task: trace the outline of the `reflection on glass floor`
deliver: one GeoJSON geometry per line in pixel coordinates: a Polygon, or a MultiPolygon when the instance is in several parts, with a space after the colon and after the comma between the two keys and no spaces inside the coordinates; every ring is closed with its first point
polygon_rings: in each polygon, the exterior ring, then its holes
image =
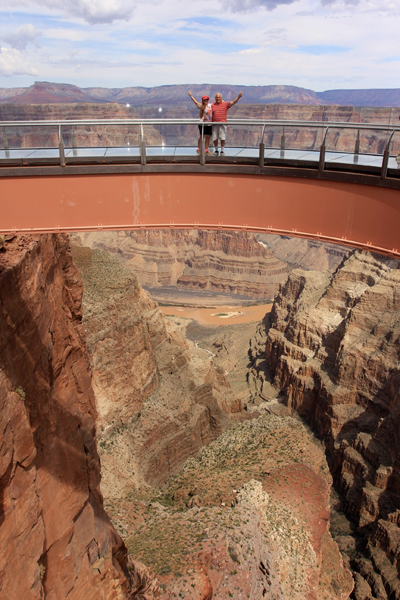
{"type": "Polygon", "coordinates": [[[36,150],[32,149],[21,149],[9,150],[7,151],[3,149],[0,149],[0,159],[6,159],[11,158],[15,159],[26,158],[30,156],[36,150]]]}
{"type": "MultiPolygon", "coordinates": [[[[136,163],[140,157],[140,148],[136,146],[127,146],[125,147],[103,147],[65,148],[65,154],[66,162],[79,162],[80,158],[88,160],[104,158],[111,160],[121,158],[125,161],[131,157],[136,163]]],[[[59,148],[20,148],[6,150],[0,148],[0,163],[14,160],[32,162],[50,159],[52,163],[59,161],[59,148]]],[[[340,165],[368,166],[381,169],[383,159],[382,155],[362,154],[355,155],[351,153],[327,151],[325,157],[325,164],[340,165]]],[[[320,154],[318,150],[285,149],[265,148],[264,157],[267,162],[288,162],[293,161],[297,164],[302,161],[318,163],[320,154]]],[[[168,159],[188,157],[191,161],[198,158],[196,146],[147,146],[145,155],[151,160],[164,157],[168,159]]],[[[225,158],[253,159],[259,158],[259,150],[256,146],[252,148],[234,147],[225,147],[225,158]]],[[[390,156],[388,169],[399,169],[395,156],[390,156]]],[[[214,148],[210,143],[208,158],[218,159],[214,154],[214,148]]]]}
{"type": "Polygon", "coordinates": [[[104,157],[108,149],[105,147],[101,148],[88,148],[66,149],[65,154],[66,158],[70,158],[75,157],[79,158],[96,157],[104,157]]]}
{"type": "Polygon", "coordinates": [[[140,150],[138,147],[134,147],[128,146],[130,147],[116,148],[107,148],[106,151],[105,156],[107,157],[111,156],[116,157],[136,157],[140,156],[140,150]]]}

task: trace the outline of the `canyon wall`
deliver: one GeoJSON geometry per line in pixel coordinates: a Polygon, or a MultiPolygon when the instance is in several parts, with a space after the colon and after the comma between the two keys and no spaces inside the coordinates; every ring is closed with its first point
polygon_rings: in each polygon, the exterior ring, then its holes
{"type": "Polygon", "coordinates": [[[107,498],[118,498],[143,485],[159,485],[179,469],[188,456],[193,456],[231,424],[230,416],[241,414],[244,405],[233,393],[222,369],[215,368],[209,354],[184,339],[163,316],[157,305],[141,287],[134,275],[115,258],[102,251],[77,246],[73,248],[74,260],[80,269],[84,283],[84,320],[92,366],[94,387],[99,415],[98,419],[103,491],[107,498]]]}
{"type": "Polygon", "coordinates": [[[245,232],[201,231],[195,230],[153,230],[147,231],[81,233],[73,239],[80,239],[84,245],[114,253],[135,273],[140,283],[150,288],[156,288],[160,286],[175,286],[179,289],[204,290],[250,296],[254,298],[269,299],[273,297],[280,283],[286,279],[288,271],[286,264],[273,256],[272,252],[258,242],[256,236],[245,232]]]}
{"type": "Polygon", "coordinates": [[[104,511],[100,488],[100,463],[96,447],[96,412],[81,312],[82,282],[71,258],[67,237],[61,236],[7,236],[0,253],[0,401],[1,405],[0,470],[0,598],[6,600],[19,598],[26,600],[52,599],[123,600],[129,592],[126,549],[104,511]]]}
{"type": "Polygon", "coordinates": [[[356,598],[400,598],[399,560],[400,518],[400,432],[399,428],[400,396],[400,334],[399,297],[400,271],[399,262],[367,253],[353,252],[334,273],[293,271],[281,289],[273,307],[266,345],[266,359],[273,384],[284,396],[285,403],[304,417],[324,441],[335,482],[344,497],[344,510],[355,523],[358,538],[356,552],[346,550],[355,574],[356,598]]]}

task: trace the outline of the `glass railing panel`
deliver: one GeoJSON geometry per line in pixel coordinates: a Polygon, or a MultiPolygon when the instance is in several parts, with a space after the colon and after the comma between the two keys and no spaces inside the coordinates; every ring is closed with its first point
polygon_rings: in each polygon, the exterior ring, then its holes
{"type": "Polygon", "coordinates": [[[144,124],[143,127],[144,138],[146,147],[152,147],[152,146],[161,148],[166,147],[197,147],[197,141],[199,136],[198,125],[186,123],[156,123],[152,124],[144,124]]]}
{"type": "Polygon", "coordinates": [[[371,127],[371,129],[364,124],[363,126],[350,128],[351,127],[329,126],[325,141],[326,152],[343,152],[358,155],[367,155],[382,156],[388,141],[391,131],[384,127],[380,129],[371,127]]]}
{"type": "Polygon", "coordinates": [[[386,146],[389,138],[390,132],[386,130],[382,130],[378,129],[369,128],[360,130],[360,154],[372,155],[383,155],[386,146]]]}
{"type": "MultiPolygon", "coordinates": [[[[185,123],[158,124],[157,123],[150,125],[144,123],[143,128],[146,147],[155,146],[173,147],[180,148],[197,148],[200,131],[197,124],[185,123]]],[[[239,148],[258,148],[261,140],[263,125],[245,124],[229,124],[228,121],[226,139],[226,147],[239,148]]]]}
{"type": "Polygon", "coordinates": [[[356,152],[356,148],[358,136],[358,130],[344,127],[329,127],[325,140],[325,144],[326,152],[340,155],[344,153],[350,153],[352,154],[356,152]]]}
{"type": "Polygon", "coordinates": [[[322,127],[293,125],[289,123],[285,126],[279,125],[266,125],[265,129],[264,138],[265,148],[273,148],[283,150],[287,150],[310,151],[319,150],[322,142],[324,130],[322,127]]]}
{"type": "Polygon", "coordinates": [[[364,107],[360,109],[360,123],[365,124],[377,124],[388,127],[386,131],[373,129],[369,130],[361,131],[360,142],[360,152],[369,154],[370,153],[384,154],[383,153],[390,136],[392,129],[399,126],[398,115],[398,109],[388,107],[384,108],[378,107],[364,107]]]}
{"type": "Polygon", "coordinates": [[[395,123],[398,118],[398,109],[387,107],[361,107],[360,110],[360,123],[367,124],[371,123],[385,126],[386,125],[389,127],[395,123]]]}
{"type": "Polygon", "coordinates": [[[61,128],[62,138],[65,148],[70,148],[74,150],[80,149],[99,148],[122,148],[139,147],[140,135],[140,126],[135,124],[130,125],[126,124],[114,123],[112,121],[102,124],[81,123],[73,125],[63,124],[61,128]]]}
{"type": "Polygon", "coordinates": [[[50,126],[45,125],[37,126],[26,125],[22,124],[17,126],[2,126],[0,123],[0,148],[12,150],[20,150],[26,148],[33,148],[37,149],[44,148],[58,148],[58,127],[54,125],[50,126]]]}
{"type": "Polygon", "coordinates": [[[400,130],[394,132],[389,145],[389,158],[388,169],[394,169],[400,173],[400,130]]]}
{"type": "Polygon", "coordinates": [[[230,125],[228,120],[226,142],[226,147],[239,148],[245,148],[254,149],[258,148],[261,141],[263,126],[253,125],[230,125]]]}

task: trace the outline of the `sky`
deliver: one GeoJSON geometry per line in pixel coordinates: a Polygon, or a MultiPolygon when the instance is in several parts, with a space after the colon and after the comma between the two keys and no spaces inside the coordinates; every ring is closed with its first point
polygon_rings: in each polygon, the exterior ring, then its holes
{"type": "Polygon", "coordinates": [[[117,88],[137,86],[149,87],[175,84],[293,85],[319,91],[333,89],[400,88],[400,0],[149,0],[145,2],[137,0],[0,0],[0,87],[29,87],[35,80],[74,84],[83,87],[100,87],[117,88]]]}

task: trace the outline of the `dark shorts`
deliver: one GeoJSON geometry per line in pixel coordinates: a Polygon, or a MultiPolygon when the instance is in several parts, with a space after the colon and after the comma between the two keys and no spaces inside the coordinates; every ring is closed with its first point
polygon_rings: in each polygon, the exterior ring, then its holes
{"type": "MultiPolygon", "coordinates": [[[[212,126],[210,125],[204,125],[204,135],[207,136],[211,136],[212,134],[212,126]]],[[[203,127],[202,125],[198,125],[200,135],[202,135],[203,127]]]]}

